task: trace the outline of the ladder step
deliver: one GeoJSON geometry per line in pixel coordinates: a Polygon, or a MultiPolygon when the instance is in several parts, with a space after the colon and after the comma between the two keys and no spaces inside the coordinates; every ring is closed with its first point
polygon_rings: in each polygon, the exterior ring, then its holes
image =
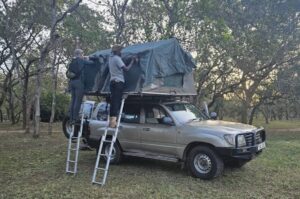
{"type": "Polygon", "coordinates": [[[97,169],[96,167],[97,170],[108,171],[108,169],[98,167],[97,169]]]}
{"type": "Polygon", "coordinates": [[[76,174],[74,173],[76,172],[72,171],[69,170],[65,172],[69,173],[76,174]]]}
{"type": "Polygon", "coordinates": [[[103,182],[101,182],[93,181],[92,183],[96,184],[103,185],[103,182]]]}
{"type": "Polygon", "coordinates": [[[112,143],[112,140],[103,140],[103,142],[112,143]]]}
{"type": "Polygon", "coordinates": [[[68,162],[75,163],[77,162],[73,160],[68,160],[68,162]]]}
{"type": "MultiPolygon", "coordinates": [[[[99,154],[99,156],[103,156],[102,157],[104,156],[107,157],[110,155],[105,154],[99,154]]],[[[111,154],[110,157],[112,157],[112,156],[111,154]]]]}
{"type": "Polygon", "coordinates": [[[70,148],[71,151],[76,151],[78,149],[76,148],[70,148]]]}

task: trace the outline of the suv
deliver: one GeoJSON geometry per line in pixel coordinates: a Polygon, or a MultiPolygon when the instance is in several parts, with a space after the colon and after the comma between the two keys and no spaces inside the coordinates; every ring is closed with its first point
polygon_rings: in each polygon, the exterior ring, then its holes
{"type": "MultiPolygon", "coordinates": [[[[193,105],[187,102],[173,100],[169,101],[155,100],[127,100],[125,104],[121,120],[117,141],[114,146],[111,161],[112,164],[120,163],[124,156],[131,156],[155,159],[174,162],[181,162],[189,171],[192,176],[204,179],[211,179],[220,175],[224,168],[224,164],[236,167],[240,167],[262,152],[265,147],[265,141],[266,137],[264,128],[257,128],[253,126],[239,123],[212,120],[200,111],[193,105]]],[[[101,137],[107,124],[107,111],[105,103],[99,103],[92,114],[91,119],[87,119],[85,124],[87,127],[84,133],[89,145],[94,148],[98,149],[101,137]]],[[[103,147],[104,152],[108,155],[109,145],[103,147]]]]}

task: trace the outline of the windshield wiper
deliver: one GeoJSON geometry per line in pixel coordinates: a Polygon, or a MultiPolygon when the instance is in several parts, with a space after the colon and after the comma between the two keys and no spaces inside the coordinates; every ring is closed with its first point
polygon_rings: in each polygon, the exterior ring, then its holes
{"type": "Polygon", "coordinates": [[[197,121],[199,121],[199,118],[195,118],[188,120],[188,122],[197,121]]]}

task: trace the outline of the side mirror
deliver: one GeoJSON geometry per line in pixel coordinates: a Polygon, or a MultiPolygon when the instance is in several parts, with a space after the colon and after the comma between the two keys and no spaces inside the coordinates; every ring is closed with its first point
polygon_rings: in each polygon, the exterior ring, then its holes
{"type": "Polygon", "coordinates": [[[163,117],[162,119],[162,123],[168,125],[174,125],[173,120],[169,117],[165,116],[167,117],[163,117]]]}
{"type": "Polygon", "coordinates": [[[216,112],[212,112],[210,113],[210,117],[212,120],[216,120],[217,118],[217,113],[216,112]]]}

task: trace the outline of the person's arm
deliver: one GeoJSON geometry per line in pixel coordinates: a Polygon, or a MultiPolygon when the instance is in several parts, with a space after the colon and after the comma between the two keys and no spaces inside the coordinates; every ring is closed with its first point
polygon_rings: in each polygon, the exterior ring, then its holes
{"type": "Polygon", "coordinates": [[[94,64],[94,61],[89,58],[91,57],[85,56],[84,55],[83,60],[84,64],[87,65],[94,64]]]}
{"type": "Polygon", "coordinates": [[[138,58],[135,56],[134,56],[128,66],[127,67],[124,63],[123,69],[126,71],[129,71],[131,67],[132,67],[134,62],[137,62],[138,58]]]}
{"type": "Polygon", "coordinates": [[[134,62],[134,60],[133,58],[127,67],[124,63],[123,69],[126,71],[129,71],[132,66],[134,62]]]}

